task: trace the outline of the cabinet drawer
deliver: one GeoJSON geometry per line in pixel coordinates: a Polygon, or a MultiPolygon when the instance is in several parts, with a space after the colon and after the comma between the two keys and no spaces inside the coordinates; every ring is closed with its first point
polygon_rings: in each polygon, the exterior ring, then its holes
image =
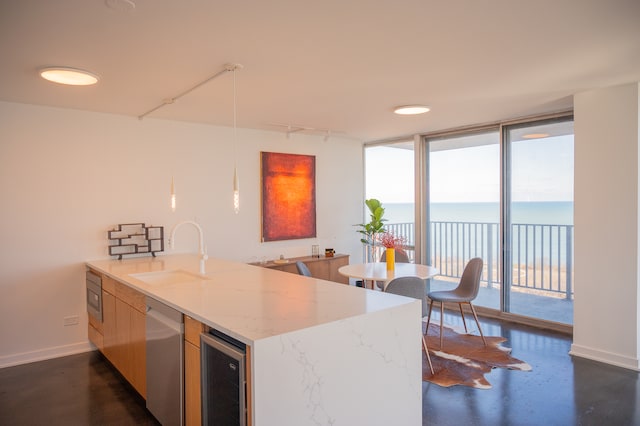
{"type": "Polygon", "coordinates": [[[88,337],[91,342],[97,347],[100,352],[104,352],[104,339],[102,334],[95,328],[89,322],[88,327],[88,337]]]}
{"type": "Polygon", "coordinates": [[[116,281],[110,277],[102,275],[102,289],[105,291],[111,293],[109,294],[115,295],[116,289],[115,291],[116,285],[116,281]]]}
{"type": "Polygon", "coordinates": [[[200,335],[204,330],[204,325],[198,321],[193,319],[185,314],[184,316],[185,340],[191,343],[198,348],[200,347],[200,335]]]}
{"type": "Polygon", "coordinates": [[[115,296],[119,299],[128,304],[138,311],[142,313],[146,313],[146,296],[143,294],[125,285],[115,281],[115,296]]]}
{"type": "Polygon", "coordinates": [[[88,322],[90,326],[91,326],[95,329],[101,334],[103,334],[103,323],[91,315],[88,315],[88,322]]]}

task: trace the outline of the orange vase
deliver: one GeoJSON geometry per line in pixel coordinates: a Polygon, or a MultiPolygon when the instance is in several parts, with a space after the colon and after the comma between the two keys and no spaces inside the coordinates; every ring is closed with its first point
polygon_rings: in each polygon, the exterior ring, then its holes
{"type": "Polygon", "coordinates": [[[387,248],[386,251],[386,269],[392,272],[395,268],[395,249],[393,248],[387,248]]]}

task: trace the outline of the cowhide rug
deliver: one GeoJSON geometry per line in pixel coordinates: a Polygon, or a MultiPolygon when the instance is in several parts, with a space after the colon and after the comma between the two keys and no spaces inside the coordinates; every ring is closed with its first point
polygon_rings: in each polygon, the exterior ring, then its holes
{"type": "Polygon", "coordinates": [[[485,336],[487,343],[486,348],[479,335],[462,334],[458,333],[452,328],[445,325],[443,329],[444,337],[443,349],[440,350],[439,324],[431,322],[426,338],[434,370],[434,375],[430,371],[426,356],[423,350],[423,380],[445,387],[460,385],[483,389],[490,389],[491,385],[484,376],[494,368],[503,368],[524,371],[532,371],[531,365],[510,356],[511,349],[499,345],[507,339],[500,337],[485,336]]]}

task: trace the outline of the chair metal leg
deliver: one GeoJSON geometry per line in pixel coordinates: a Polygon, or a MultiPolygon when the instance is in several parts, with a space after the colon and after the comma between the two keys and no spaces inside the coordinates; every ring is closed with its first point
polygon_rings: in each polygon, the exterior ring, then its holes
{"type": "Polygon", "coordinates": [[[441,301],[440,302],[440,348],[442,351],[443,345],[443,324],[444,320],[443,313],[444,309],[443,308],[444,303],[441,301]]]}
{"type": "Polygon", "coordinates": [[[468,330],[466,325],[466,321],[464,315],[462,305],[462,303],[459,303],[459,307],[463,323],[466,335],[467,333],[468,335],[468,330]]]}
{"type": "Polygon", "coordinates": [[[476,312],[472,304],[469,302],[470,307],[477,325],[482,339],[485,347],[487,344],[484,336],[480,326],[476,312]]]}
{"type": "Polygon", "coordinates": [[[434,371],[431,360],[430,356],[426,342],[424,335],[423,335],[422,339],[423,347],[425,351],[430,369],[432,375],[434,375],[434,371]]]}
{"type": "Polygon", "coordinates": [[[430,299],[429,310],[428,315],[428,319],[427,323],[426,330],[425,334],[428,334],[429,327],[431,314],[432,311],[433,299],[430,299]]]}

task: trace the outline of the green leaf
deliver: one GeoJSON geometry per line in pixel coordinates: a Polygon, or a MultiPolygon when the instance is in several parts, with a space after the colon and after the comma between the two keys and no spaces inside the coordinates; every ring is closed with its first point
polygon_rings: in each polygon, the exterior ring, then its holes
{"type": "Polygon", "coordinates": [[[361,228],[356,231],[361,234],[366,238],[362,238],[361,241],[364,244],[373,244],[376,234],[384,232],[384,223],[388,220],[383,218],[385,210],[379,200],[375,199],[365,200],[365,204],[368,208],[370,212],[370,222],[356,225],[361,228]]]}
{"type": "Polygon", "coordinates": [[[375,199],[368,199],[370,200],[365,200],[365,203],[369,209],[372,213],[378,208],[382,205],[381,204],[379,200],[375,199]]]}

